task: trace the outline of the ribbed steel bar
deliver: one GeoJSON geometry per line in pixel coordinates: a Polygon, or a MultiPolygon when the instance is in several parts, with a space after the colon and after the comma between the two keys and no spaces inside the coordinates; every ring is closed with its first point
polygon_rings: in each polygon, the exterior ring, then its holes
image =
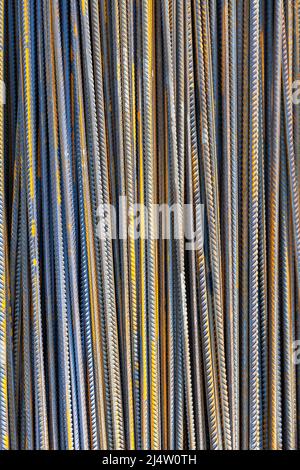
{"type": "Polygon", "coordinates": [[[156,260],[156,243],[154,235],[154,219],[153,206],[155,202],[154,189],[154,181],[155,175],[154,171],[153,136],[153,106],[152,97],[153,83],[152,83],[154,60],[153,55],[153,10],[154,2],[151,0],[143,0],[141,13],[142,23],[142,29],[141,27],[143,54],[142,58],[143,78],[143,148],[143,152],[145,164],[145,200],[148,210],[148,239],[146,243],[147,283],[147,302],[146,302],[149,318],[149,346],[150,394],[150,444],[152,449],[159,449],[161,444],[160,427],[159,414],[160,416],[160,402],[159,379],[160,375],[159,358],[159,329],[157,295],[156,289],[157,283],[156,260]]]}
{"type": "Polygon", "coordinates": [[[251,399],[250,405],[249,426],[249,448],[255,450],[259,449],[260,441],[259,401],[260,391],[259,362],[259,319],[258,296],[258,224],[259,170],[259,92],[259,38],[259,2],[253,2],[250,6],[250,47],[252,51],[250,63],[250,115],[249,158],[250,162],[249,183],[250,190],[249,205],[249,239],[250,243],[249,264],[249,330],[250,334],[249,355],[249,392],[251,399]]]}
{"type": "Polygon", "coordinates": [[[282,46],[282,2],[278,0],[275,4],[274,29],[274,47],[273,70],[273,90],[272,88],[273,99],[272,122],[273,126],[272,141],[272,160],[270,166],[270,185],[269,234],[269,295],[270,333],[270,348],[269,353],[270,361],[269,365],[270,383],[269,397],[270,405],[270,439],[269,444],[272,449],[277,450],[281,447],[280,410],[279,399],[280,387],[279,340],[280,342],[279,329],[278,288],[278,240],[279,234],[278,230],[279,216],[279,187],[280,125],[281,91],[281,68],[282,46]]]}
{"type": "Polygon", "coordinates": [[[22,47],[22,66],[24,106],[24,110],[26,153],[26,193],[28,204],[28,231],[30,258],[31,293],[33,309],[33,329],[34,333],[33,344],[35,387],[34,393],[35,397],[35,427],[36,431],[35,444],[38,449],[48,449],[48,422],[47,418],[43,343],[41,309],[40,273],[39,260],[38,233],[37,216],[36,173],[37,164],[36,157],[36,129],[34,103],[35,98],[34,94],[33,65],[33,56],[32,51],[33,39],[32,35],[34,18],[33,2],[27,0],[17,5],[20,7],[22,47]]]}
{"type": "Polygon", "coordinates": [[[106,450],[291,449],[299,448],[300,384],[299,360],[300,328],[300,147],[300,4],[299,0],[69,0],[0,0],[0,449],[102,449],[106,450]]]}

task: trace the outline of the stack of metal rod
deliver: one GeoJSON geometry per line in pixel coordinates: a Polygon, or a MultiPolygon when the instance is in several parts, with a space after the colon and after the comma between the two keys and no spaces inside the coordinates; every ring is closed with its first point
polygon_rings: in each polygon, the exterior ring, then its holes
{"type": "Polygon", "coordinates": [[[300,0],[0,0],[0,381],[0,449],[295,449],[300,447],[300,95],[300,0]],[[155,208],[165,208],[162,217],[173,229],[163,237],[155,208]],[[203,241],[187,250],[187,223],[196,235],[203,241]],[[133,214],[133,206],[147,208],[133,214]]]}

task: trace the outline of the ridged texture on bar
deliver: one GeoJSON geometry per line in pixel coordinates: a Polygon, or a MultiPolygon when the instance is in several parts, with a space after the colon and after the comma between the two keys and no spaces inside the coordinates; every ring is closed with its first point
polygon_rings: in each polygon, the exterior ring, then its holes
{"type": "Polygon", "coordinates": [[[300,0],[0,0],[0,449],[157,449],[296,449],[300,447],[300,166],[300,0]]]}

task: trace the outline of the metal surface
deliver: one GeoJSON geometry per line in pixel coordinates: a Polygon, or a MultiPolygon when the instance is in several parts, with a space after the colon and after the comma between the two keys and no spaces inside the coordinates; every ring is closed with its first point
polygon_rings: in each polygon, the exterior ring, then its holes
{"type": "Polygon", "coordinates": [[[300,339],[300,85],[300,2],[296,0],[27,0],[0,0],[0,317],[0,449],[295,449],[299,447],[300,388],[299,349],[300,339]],[[187,249],[187,229],[204,241],[191,250],[187,249]],[[169,236],[164,236],[162,221],[172,227],[169,236]],[[105,212],[105,237],[98,228],[105,212]],[[165,209],[177,206],[176,216],[165,209]],[[202,203],[203,219],[198,214],[202,203]]]}

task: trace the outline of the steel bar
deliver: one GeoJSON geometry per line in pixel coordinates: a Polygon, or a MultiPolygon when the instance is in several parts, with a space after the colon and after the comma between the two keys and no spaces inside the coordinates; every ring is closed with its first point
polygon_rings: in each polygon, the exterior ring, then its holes
{"type": "Polygon", "coordinates": [[[19,0],[0,0],[0,449],[107,450],[299,449],[300,383],[300,65],[300,0],[19,0]]]}

